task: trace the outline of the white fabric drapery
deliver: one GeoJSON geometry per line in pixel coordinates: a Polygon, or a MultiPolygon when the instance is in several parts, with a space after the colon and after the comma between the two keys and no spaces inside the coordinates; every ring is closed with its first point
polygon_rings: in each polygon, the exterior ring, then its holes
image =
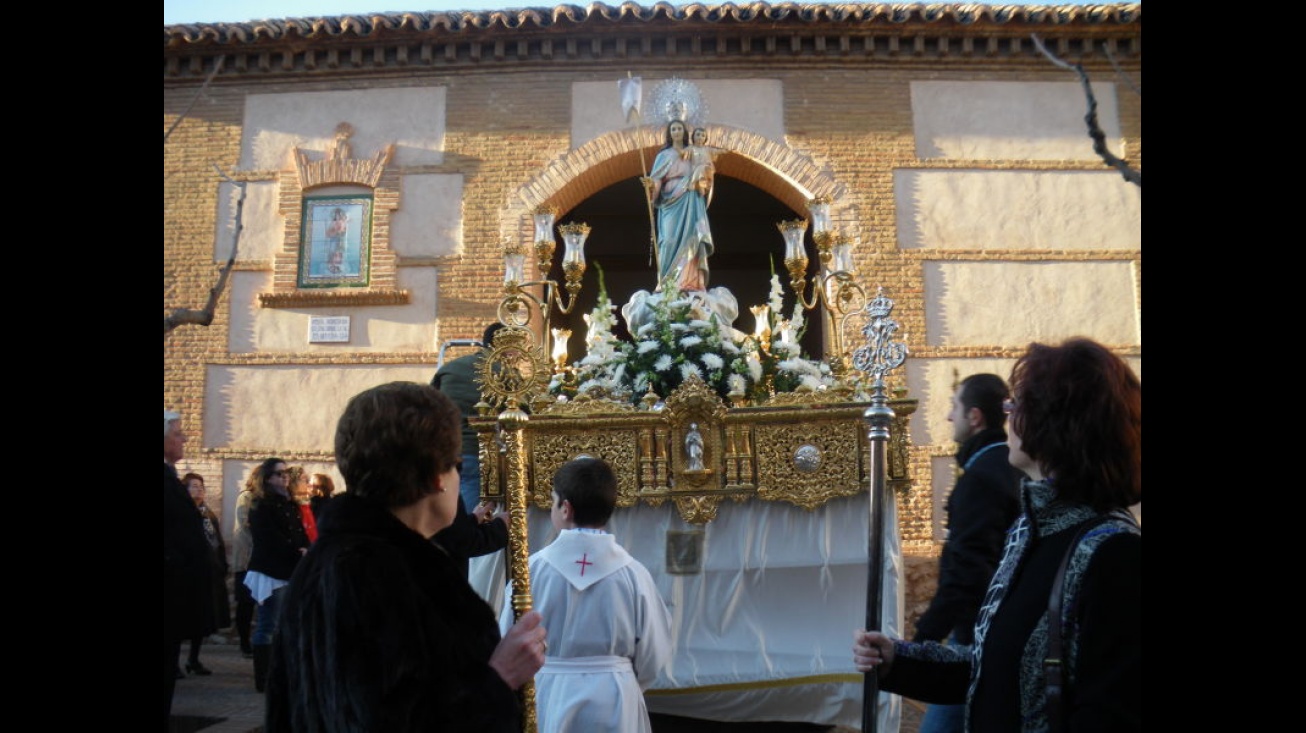
{"type": "MultiPolygon", "coordinates": [[[[812,511],[782,502],[724,500],[714,521],[700,527],[684,521],[671,501],[656,507],[644,504],[617,509],[607,528],[650,571],[671,614],[675,642],[672,665],[645,694],[650,712],[721,721],[789,721],[861,727],[863,677],[852,664],[852,632],[866,623],[869,499],[866,493],[833,500],[812,511]],[[689,575],[669,574],[666,569],[666,531],[703,529],[702,573],[689,575]]],[[[902,562],[894,501],[885,501],[884,590],[880,605],[885,632],[900,636],[903,612],[900,589],[902,562]]],[[[504,603],[504,553],[472,559],[472,584],[499,611],[504,603]]],[[[532,507],[528,511],[530,549],[544,547],[555,535],[548,512],[532,507]]],[[[878,729],[887,733],[898,730],[902,701],[895,695],[880,693],[878,729]]]]}

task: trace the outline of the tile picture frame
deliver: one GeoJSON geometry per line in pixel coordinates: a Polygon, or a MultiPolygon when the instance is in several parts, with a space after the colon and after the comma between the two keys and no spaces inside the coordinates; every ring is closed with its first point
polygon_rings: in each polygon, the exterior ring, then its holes
{"type": "Polygon", "coordinates": [[[297,288],[346,288],[367,287],[370,282],[370,257],[373,201],[370,195],[304,197],[303,202],[297,288]]]}

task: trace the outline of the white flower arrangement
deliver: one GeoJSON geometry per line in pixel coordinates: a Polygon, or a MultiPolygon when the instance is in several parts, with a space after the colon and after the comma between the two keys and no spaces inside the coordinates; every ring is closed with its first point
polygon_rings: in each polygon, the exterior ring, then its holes
{"type": "Polygon", "coordinates": [[[561,395],[595,393],[609,398],[639,402],[648,391],[664,399],[686,380],[697,376],[723,398],[744,395],[755,402],[763,401],[776,392],[824,390],[835,383],[826,364],[803,358],[799,340],[806,322],[796,302],[788,319],[783,318],[783,292],[778,275],[772,275],[767,318],[771,337],[767,343],[759,343],[757,335],[745,336],[738,342],[732,340],[738,332],[711,314],[705,316],[698,295],[685,296],[669,283],[645,301],[652,318],[634,331],[634,342],[623,342],[614,336],[615,317],[600,273],[600,295],[594,311],[585,321],[591,325],[587,338],[588,354],[577,363],[573,391],[556,377],[550,384],[550,392],[561,395]]]}

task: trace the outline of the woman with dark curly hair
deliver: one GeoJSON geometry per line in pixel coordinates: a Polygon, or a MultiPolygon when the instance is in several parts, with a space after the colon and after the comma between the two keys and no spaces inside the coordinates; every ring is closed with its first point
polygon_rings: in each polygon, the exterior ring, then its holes
{"type": "Polygon", "coordinates": [[[318,537],[288,586],[273,650],[264,726],[266,733],[325,730],[517,733],[523,728],[515,691],[531,679],[544,662],[545,640],[539,612],[527,612],[502,638],[492,609],[467,582],[466,569],[431,537],[452,523],[459,506],[460,410],[448,397],[429,385],[395,382],[374,387],[351,398],[339,420],[335,437],[335,458],[346,486],[323,510],[318,537]]]}
{"type": "Polygon", "coordinates": [[[854,661],[860,671],[877,673],[881,689],[932,703],[966,703],[966,729],[969,733],[1059,731],[1141,731],[1141,529],[1128,508],[1141,501],[1141,383],[1123,360],[1098,343],[1078,337],[1056,346],[1034,343],[1015,364],[1010,379],[1012,399],[1008,400],[1010,463],[1030,477],[1022,482],[1022,513],[1008,532],[1003,557],[981,606],[971,647],[904,642],[873,631],[854,631],[854,661]]]}
{"type": "Polygon", "coordinates": [[[260,692],[264,691],[273,636],[277,627],[280,603],[291,576],[310,544],[297,503],[290,495],[288,485],[289,478],[286,463],[281,459],[273,457],[264,460],[257,470],[260,479],[259,490],[251,503],[249,517],[252,545],[245,581],[257,603],[255,626],[252,639],[255,673],[255,687],[260,692]]]}

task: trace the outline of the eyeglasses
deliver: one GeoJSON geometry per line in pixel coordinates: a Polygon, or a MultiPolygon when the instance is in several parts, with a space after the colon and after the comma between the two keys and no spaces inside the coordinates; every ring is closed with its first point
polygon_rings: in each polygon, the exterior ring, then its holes
{"type": "Polygon", "coordinates": [[[1005,399],[1002,404],[1003,414],[1009,416],[1016,410],[1017,405],[1017,401],[1014,399],[1005,399]]]}
{"type": "Polygon", "coordinates": [[[270,474],[273,476],[286,476],[288,472],[285,470],[280,470],[278,471],[274,471],[270,474]]]}

